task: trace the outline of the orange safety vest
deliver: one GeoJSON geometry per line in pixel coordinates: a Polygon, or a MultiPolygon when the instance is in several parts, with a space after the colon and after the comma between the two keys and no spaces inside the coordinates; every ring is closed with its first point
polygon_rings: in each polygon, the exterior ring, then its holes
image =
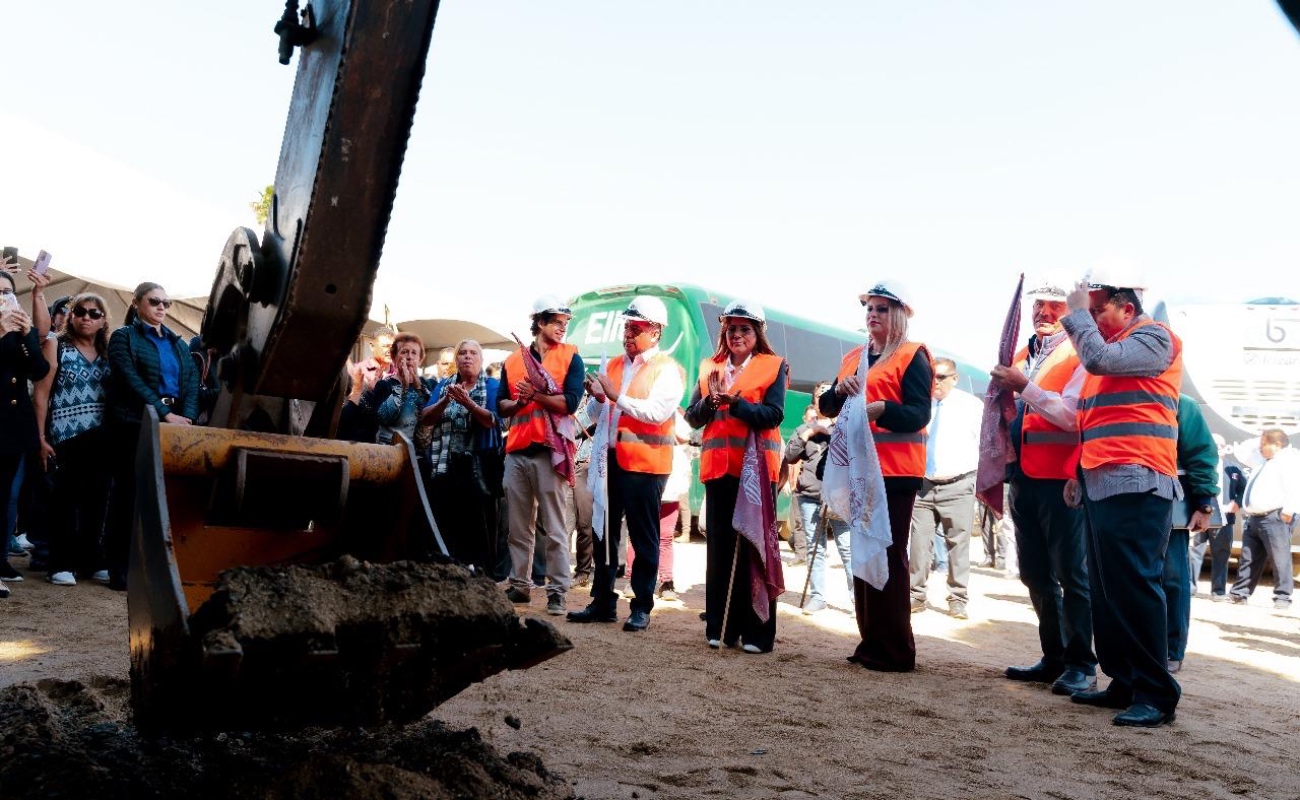
{"type": "MultiPolygon", "coordinates": [[[[731,415],[729,405],[715,410],[711,419],[704,428],[702,434],[699,472],[701,481],[707,481],[727,475],[739,478],[750,425],[731,415]]],[[[748,364],[736,375],[729,392],[751,403],[761,403],[766,391],[776,382],[785,359],[777,355],[753,354],[748,364]]],[[[783,441],[778,427],[756,431],[757,447],[765,460],[769,480],[776,482],[780,472],[783,441]]],[[[703,398],[709,394],[709,376],[725,372],[726,364],[710,357],[702,361],[699,371],[699,389],[703,398]]]]}
{"type": "MultiPolygon", "coordinates": [[[[883,475],[887,477],[924,477],[926,460],[925,430],[912,433],[895,432],[880,427],[873,421],[870,426],[877,449],[883,475]]],[[[867,401],[884,400],[902,403],[902,378],[918,350],[930,360],[930,354],[923,344],[916,342],[905,342],[883,363],[878,361],[867,373],[866,397],[867,401]]],[[[854,348],[844,356],[837,378],[837,382],[856,374],[865,345],[854,348]]]]}
{"type": "MultiPolygon", "coordinates": [[[[524,449],[532,445],[545,443],[549,412],[535,401],[530,401],[518,409],[517,413],[509,418],[509,434],[506,438],[505,452],[513,452],[524,449]]],[[[552,347],[542,359],[542,367],[562,390],[565,379],[574,356],[577,352],[577,347],[569,344],[559,344],[552,347]]],[[[527,377],[528,372],[521,353],[517,348],[505,361],[504,369],[507,377],[512,383],[527,377]]],[[[518,396],[515,385],[506,386],[510,400],[517,400],[518,396]]]]}
{"type": "MultiPolygon", "coordinates": [[[[1020,457],[1020,470],[1028,477],[1041,479],[1064,480],[1076,478],[1080,449],[1079,432],[1059,428],[1026,404],[1022,423],[1020,457]]],[[[1043,390],[1061,394],[1080,363],[1072,342],[1067,339],[1057,346],[1038,369],[1033,382],[1043,390]]],[[[1018,352],[1013,362],[1023,373],[1028,364],[1028,349],[1018,352]]]]}
{"type": "MultiPolygon", "coordinates": [[[[1113,376],[1087,375],[1079,402],[1079,416],[1082,441],[1081,463],[1086,470],[1108,465],[1137,464],[1169,476],[1177,475],[1177,414],[1182,376],[1181,340],[1170,331],[1174,356],[1168,368],[1157,377],[1113,376]]],[[[1139,328],[1158,323],[1146,318],[1124,331],[1115,341],[1121,341],[1139,328]]]]}
{"type": "MultiPolygon", "coordinates": [[[[674,449],[677,443],[675,432],[675,413],[661,423],[643,422],[624,412],[620,414],[614,445],[615,456],[620,467],[629,472],[667,475],[671,473],[674,449]]],[[[666,369],[675,369],[684,381],[684,372],[671,356],[659,352],[643,364],[632,378],[625,395],[634,399],[646,399],[659,376],[666,369]]],[[[608,363],[606,373],[615,385],[621,386],[627,357],[623,356],[608,363]]]]}

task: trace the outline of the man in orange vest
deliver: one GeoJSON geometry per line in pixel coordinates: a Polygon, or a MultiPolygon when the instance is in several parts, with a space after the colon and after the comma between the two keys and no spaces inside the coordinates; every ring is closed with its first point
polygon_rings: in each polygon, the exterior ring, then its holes
{"type": "Polygon", "coordinates": [[[998,366],[992,370],[992,378],[1019,393],[1018,415],[1010,427],[1018,460],[1008,466],[1009,512],[1017,532],[1016,546],[1022,584],[1026,586],[1038,620],[1042,658],[1031,666],[1009,666],[1005,673],[1010,680],[1051,683],[1053,693],[1067,695],[1095,688],[1097,660],[1092,647],[1093,630],[1086,560],[1085,516],[1082,508],[1066,505],[1063,492],[1066,482],[1076,477],[1080,446],[1076,407],[1064,404],[1061,393],[1076,376],[1080,387],[1085,376],[1074,348],[1060,321],[1067,314],[1065,281],[1048,279],[1025,295],[1033,301],[1032,316],[1035,331],[1010,367],[998,366]]]}
{"type": "Polygon", "coordinates": [[[1173,500],[1181,493],[1177,478],[1177,411],[1182,375],[1182,342],[1166,327],[1143,313],[1142,296],[1146,284],[1134,267],[1124,264],[1098,266],[1066,296],[1070,313],[1062,320],[1087,375],[1077,393],[1082,482],[1067,483],[1067,499],[1082,500],[1087,517],[1088,561],[1096,652],[1102,669],[1112,680],[1106,690],[1077,692],[1071,697],[1075,703],[1124,710],[1112,719],[1117,726],[1154,727],[1173,721],[1181,689],[1168,670],[1166,598],[1162,586],[1163,564],[1171,526],[1173,500]]]}
{"type": "Polygon", "coordinates": [[[536,528],[539,517],[545,532],[547,614],[558,615],[565,613],[565,598],[570,585],[569,533],[572,527],[567,511],[572,490],[566,478],[558,473],[552,463],[552,448],[547,444],[549,426],[561,426],[576,410],[583,391],[584,366],[575,346],[563,342],[572,312],[559,298],[547,294],[534,303],[531,328],[534,339],[529,349],[559,391],[551,394],[531,382],[522,352],[517,350],[506,359],[499,382],[507,389],[498,400],[498,414],[509,421],[503,481],[509,522],[510,586],[506,593],[511,602],[523,604],[531,602],[531,576],[536,528]]]}
{"type": "MultiPolygon", "coordinates": [[[[624,312],[623,355],[610,360],[604,372],[589,376],[586,386],[592,398],[588,406],[588,417],[599,420],[595,446],[606,448],[606,519],[593,519],[593,529],[602,533],[595,545],[595,571],[591,593],[593,600],[584,610],[569,612],[567,619],[575,623],[615,622],[619,595],[613,590],[624,517],[634,554],[630,582],[635,596],[630,601],[631,613],[623,629],[635,633],[648,628],[659,564],[659,514],[661,498],[672,469],[676,413],[684,392],[684,377],[680,365],[669,355],[659,351],[659,342],[669,317],[664,301],[652,296],[636,296],[624,312]]],[[[592,453],[593,466],[600,454],[592,453]]]]}

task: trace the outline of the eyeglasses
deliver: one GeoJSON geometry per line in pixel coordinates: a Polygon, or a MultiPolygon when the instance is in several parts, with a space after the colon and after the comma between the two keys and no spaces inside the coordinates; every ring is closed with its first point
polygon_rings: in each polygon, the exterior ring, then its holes
{"type": "Polygon", "coordinates": [[[868,313],[874,312],[881,315],[884,315],[888,313],[890,308],[889,304],[877,305],[871,305],[865,300],[860,302],[868,313]]]}
{"type": "Polygon", "coordinates": [[[154,307],[158,307],[160,306],[165,309],[169,309],[172,305],[172,301],[165,299],[154,297],[148,297],[147,300],[150,305],[154,307]]]}
{"type": "Polygon", "coordinates": [[[933,377],[935,381],[942,381],[955,378],[957,377],[957,373],[941,374],[936,373],[933,377]]]}
{"type": "Polygon", "coordinates": [[[84,307],[78,307],[72,309],[72,315],[77,318],[88,317],[92,320],[98,320],[104,317],[104,312],[96,308],[84,307]]]}

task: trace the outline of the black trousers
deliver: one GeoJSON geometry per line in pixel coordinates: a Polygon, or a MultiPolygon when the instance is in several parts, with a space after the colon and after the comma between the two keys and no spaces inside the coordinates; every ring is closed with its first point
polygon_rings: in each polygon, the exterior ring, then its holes
{"type": "Polygon", "coordinates": [[[108,445],[106,456],[111,465],[113,482],[108,509],[108,514],[104,537],[105,558],[111,579],[118,585],[124,585],[127,577],[136,499],[136,474],[135,463],[142,424],[113,421],[107,423],[108,445]]]}
{"type": "Polygon", "coordinates": [[[886,498],[893,543],[886,550],[888,574],[884,589],[877,589],[858,577],[854,577],[854,599],[857,623],[861,640],[849,660],[872,670],[904,672],[915,669],[916,649],[911,623],[909,556],[908,544],[916,492],[912,489],[892,489],[886,482],[886,498]]]}
{"type": "Polygon", "coordinates": [[[53,492],[49,573],[68,571],[86,578],[103,567],[102,542],[112,481],[112,460],[108,447],[108,428],[100,426],[56,445],[56,468],[53,478],[53,492]]]}
{"type": "Polygon", "coordinates": [[[1084,510],[1067,507],[1063,496],[1064,480],[1035,479],[1016,472],[1009,484],[1009,510],[1016,529],[1016,546],[1021,580],[1028,590],[1031,602],[1039,620],[1039,637],[1044,661],[1063,670],[1069,668],[1095,675],[1097,660],[1092,648],[1093,630],[1090,592],[1087,565],[1086,524],[1084,510]]]}
{"type": "Polygon", "coordinates": [[[471,564],[487,574],[493,566],[494,542],[496,523],[496,499],[482,495],[473,476],[472,457],[467,454],[450,454],[448,458],[446,473],[430,479],[427,484],[432,510],[441,535],[452,557],[465,564],[471,564]]]}
{"type": "Polygon", "coordinates": [[[765,652],[773,650],[776,633],[776,598],[772,596],[767,621],[761,621],[753,609],[751,582],[751,563],[762,563],[752,545],[739,543],[739,537],[732,524],[739,487],[739,478],[728,475],[705,482],[706,500],[706,639],[719,639],[729,645],[738,642],[755,646],[765,652]],[[727,613],[727,629],[723,631],[723,619],[730,587],[730,609],[727,613]],[[734,585],[731,581],[733,557],[736,561],[734,585]]]}
{"type": "Polygon", "coordinates": [[[630,603],[632,611],[650,611],[654,604],[654,592],[659,562],[659,507],[668,476],[627,471],[621,468],[612,450],[608,455],[608,527],[602,519],[592,519],[595,532],[605,527],[604,536],[594,543],[595,568],[591,592],[593,608],[603,614],[613,615],[616,611],[618,595],[613,591],[621,544],[623,521],[626,520],[629,539],[635,555],[630,581],[634,596],[630,603]]]}
{"type": "Polygon", "coordinates": [[[1290,603],[1294,582],[1290,549],[1291,529],[1282,519],[1278,510],[1258,516],[1245,515],[1241,555],[1239,560],[1238,577],[1231,590],[1232,594],[1241,598],[1248,598],[1259,584],[1265,566],[1271,560],[1275,575],[1274,602],[1290,603]]]}
{"type": "Polygon", "coordinates": [[[1113,680],[1108,691],[1171,713],[1180,699],[1181,687],[1167,670],[1168,647],[1166,597],[1162,586],[1165,554],[1171,529],[1172,501],[1152,494],[1126,493],[1098,500],[1085,497],[1089,544],[1088,561],[1096,651],[1102,671],[1113,680]]]}

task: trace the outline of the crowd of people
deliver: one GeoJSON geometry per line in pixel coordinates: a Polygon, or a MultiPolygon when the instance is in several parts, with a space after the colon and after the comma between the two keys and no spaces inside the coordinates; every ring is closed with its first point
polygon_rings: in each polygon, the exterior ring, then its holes
{"type": "MultiPolygon", "coordinates": [[[[936,556],[945,556],[947,614],[966,619],[983,403],[955,387],[958,365],[908,337],[917,296],[888,279],[862,292],[867,338],[820,387],[791,439],[780,436],[790,366],[767,339],[765,311],[758,303],[738,299],[722,310],[716,348],[688,387],[682,367],[658,347],[670,317],[661,299],[638,295],[623,312],[623,352],[593,370],[565,338],[572,311],[554,295],[538,298],[531,312],[531,340],[493,366],[473,339],[444,350],[426,377],[424,343],[412,333],[381,329],[368,359],[347,365],[351,386],[340,416],[339,436],[357,441],[412,443],[439,530],[452,557],[497,580],[510,602],[525,604],[544,591],[547,612],[577,624],[616,623],[625,597],[624,631],[646,632],[657,599],[675,599],[671,556],[678,526],[690,533],[689,511],[682,508],[697,452],[708,544],[702,636],[706,645],[768,654],[777,643],[777,601],[785,589],[775,514],[776,491],[788,485],[801,535],[791,539],[809,565],[806,614],[827,608],[825,571],[832,544],[843,562],[861,639],[848,660],[870,670],[908,672],[917,664],[911,617],[929,608],[927,584],[936,556]],[[580,608],[568,607],[573,589],[586,589],[590,599],[580,608]]],[[[1034,332],[1010,364],[992,370],[993,385],[1016,394],[1001,546],[993,511],[984,508],[986,566],[1014,562],[1039,621],[1040,659],[1005,670],[1007,679],[1043,683],[1077,703],[1117,710],[1116,725],[1153,727],[1175,719],[1191,604],[1206,550],[1210,551],[1212,599],[1244,604],[1272,563],[1275,608],[1289,609],[1293,582],[1289,539],[1300,507],[1300,464],[1280,429],[1263,431],[1254,463],[1240,463],[1211,435],[1196,403],[1180,395],[1183,353],[1180,338],[1144,313],[1140,275],[1097,268],[1082,282],[1045,281],[1029,292],[1034,332]],[[1228,585],[1234,516],[1244,527],[1237,579],[1228,585]],[[1098,667],[1111,681],[1098,689],[1098,667]]],[[[158,283],[140,283],[124,323],[115,329],[103,297],[87,293],[46,303],[44,277],[31,271],[32,312],[16,308],[14,270],[0,270],[0,386],[5,435],[0,443],[0,488],[8,499],[10,548],[38,544],[28,568],[60,586],[90,579],[124,590],[133,510],[136,442],[148,406],[165,425],[200,421],[211,389],[210,354],[199,342],[186,343],[164,324],[170,301],[158,283]],[[18,510],[26,536],[15,539],[18,510]]],[[[0,579],[24,579],[5,559],[0,579]]]]}

